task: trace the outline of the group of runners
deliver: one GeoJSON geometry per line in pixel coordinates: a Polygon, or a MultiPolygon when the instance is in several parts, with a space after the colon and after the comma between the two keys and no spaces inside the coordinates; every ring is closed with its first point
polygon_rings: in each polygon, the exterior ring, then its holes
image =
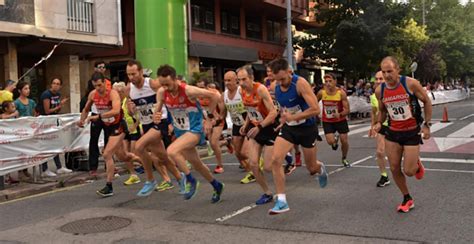
{"type": "MultiPolygon", "coordinates": [[[[96,192],[104,197],[113,195],[114,163],[113,155],[125,163],[131,174],[125,185],[140,183],[140,178],[134,173],[134,162],[143,165],[147,178],[137,196],[149,196],[154,190],[163,191],[174,187],[169,173],[176,179],[180,192],[187,201],[197,194],[200,183],[194,176],[190,169],[197,171],[213,188],[211,203],[219,202],[225,187],[224,183],[216,180],[210,170],[201,160],[196,147],[209,141],[218,163],[212,172],[216,174],[224,173],[221,146],[230,142],[220,140],[222,132],[226,127],[226,117],[230,115],[232,123],[231,149],[247,175],[240,182],[245,184],[256,181],[261,189],[261,195],[256,197],[256,204],[261,205],[274,202],[274,207],[268,210],[270,215],[279,214],[290,210],[285,193],[285,177],[302,164],[299,155],[303,155],[306,168],[322,189],[328,185],[328,173],[324,163],[317,159],[318,124],[320,115],[327,143],[336,151],[341,143],[341,162],[344,167],[352,166],[347,158],[349,148],[347,115],[351,112],[346,93],[336,85],[336,78],[332,73],[324,76],[324,88],[315,94],[308,81],[294,73],[286,60],[278,58],[267,65],[267,77],[263,84],[255,81],[252,67],[248,65],[224,74],[225,91],[221,93],[204,82],[194,87],[179,79],[174,68],[168,65],[159,66],[156,79],[144,78],[141,62],[134,60],[129,61],[126,68],[129,84],[114,84],[114,89],[107,89],[103,74],[94,73],[92,80],[95,89],[89,95],[86,106],[81,115],[79,125],[84,126],[88,120],[102,122],[109,136],[103,155],[106,163],[107,177],[106,186],[96,192]],[[271,190],[267,181],[269,173],[273,176],[275,191],[271,190]],[[153,169],[157,170],[163,180],[160,185],[154,177],[153,169]],[[88,115],[93,103],[99,111],[97,115],[88,115]],[[295,150],[295,165],[291,154],[295,150]],[[322,112],[318,102],[322,101],[322,112]]],[[[429,130],[431,115],[431,104],[418,81],[399,74],[400,68],[395,58],[387,57],[381,61],[381,71],[376,74],[377,87],[373,99],[372,127],[368,136],[377,137],[377,159],[381,172],[381,178],[376,185],[381,187],[390,183],[385,167],[387,155],[393,178],[403,195],[403,202],[397,207],[398,211],[408,212],[415,205],[406,185],[405,176],[416,176],[417,180],[423,178],[424,170],[419,158],[419,146],[422,142],[421,133],[425,139],[430,138],[429,130]],[[424,124],[418,99],[424,103],[425,119],[424,124]],[[404,161],[403,173],[401,168],[402,157],[404,161]]]]}

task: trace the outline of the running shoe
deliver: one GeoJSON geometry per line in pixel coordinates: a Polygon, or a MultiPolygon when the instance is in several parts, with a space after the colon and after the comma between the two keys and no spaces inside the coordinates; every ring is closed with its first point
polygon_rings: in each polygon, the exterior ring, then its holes
{"type": "Polygon", "coordinates": [[[219,174],[224,173],[224,168],[223,167],[218,165],[218,166],[215,167],[214,172],[215,174],[219,174]]]}
{"type": "Polygon", "coordinates": [[[214,152],[209,143],[210,142],[207,142],[207,146],[208,156],[210,156],[214,155],[214,152]]]}
{"type": "Polygon", "coordinates": [[[135,175],[130,175],[129,179],[124,182],[124,185],[131,185],[140,183],[141,181],[139,177],[135,175]]]}
{"type": "Polygon", "coordinates": [[[405,213],[409,212],[412,208],[414,208],[415,204],[414,206],[414,200],[412,199],[408,199],[410,200],[405,200],[397,207],[397,211],[399,212],[403,212],[405,213]]]}
{"type": "Polygon", "coordinates": [[[243,184],[247,184],[253,182],[257,181],[256,180],[255,177],[252,172],[248,172],[250,173],[247,173],[245,177],[241,179],[240,183],[243,184]]]}
{"type": "Polygon", "coordinates": [[[95,170],[90,170],[89,173],[90,176],[93,177],[97,177],[98,175],[97,176],[97,171],[95,170]]]}
{"type": "Polygon", "coordinates": [[[296,168],[296,166],[292,163],[290,163],[286,165],[284,169],[284,173],[287,175],[289,175],[294,172],[294,171],[296,168]]]}
{"type": "Polygon", "coordinates": [[[325,167],[324,163],[321,162],[321,172],[316,174],[316,180],[318,181],[321,188],[325,188],[327,184],[328,180],[328,174],[325,167]]]}
{"type": "Polygon", "coordinates": [[[287,202],[284,202],[277,199],[273,208],[269,210],[269,214],[272,215],[274,215],[286,212],[290,210],[290,209],[287,202]]]}
{"type": "Polygon", "coordinates": [[[147,181],[145,182],[143,187],[137,194],[137,196],[143,197],[148,196],[151,194],[156,187],[157,185],[157,181],[155,180],[153,181],[147,181]]]}
{"type": "Polygon", "coordinates": [[[259,162],[259,167],[261,171],[263,171],[264,165],[264,161],[263,157],[260,157],[259,162]]]}
{"type": "Polygon", "coordinates": [[[192,167],[191,162],[190,164],[187,160],[186,162],[186,166],[187,166],[189,170],[192,170],[192,167]]]}
{"type": "Polygon", "coordinates": [[[421,180],[424,176],[425,170],[423,164],[422,165],[420,158],[417,163],[419,168],[418,169],[418,170],[415,175],[416,179],[421,180]]]}
{"type": "Polygon", "coordinates": [[[186,178],[185,174],[181,172],[180,174],[181,176],[181,180],[178,181],[179,189],[179,194],[185,194],[186,188],[186,178]]]}
{"type": "Polygon", "coordinates": [[[273,201],[273,196],[271,195],[263,194],[256,202],[257,205],[262,205],[273,201]]]}
{"type": "Polygon", "coordinates": [[[351,166],[348,160],[346,159],[342,159],[342,161],[341,161],[344,167],[348,168],[352,167],[351,166]]]}
{"type": "Polygon", "coordinates": [[[156,191],[160,191],[159,192],[168,190],[174,188],[174,185],[170,182],[166,181],[162,181],[155,189],[156,191]]]}
{"type": "Polygon", "coordinates": [[[73,171],[64,167],[61,168],[56,171],[56,174],[65,174],[72,173],[73,171]]]}
{"type": "Polygon", "coordinates": [[[103,197],[108,197],[113,196],[113,191],[112,187],[110,187],[106,185],[105,187],[100,190],[96,191],[97,194],[103,197]]]}
{"type": "Polygon", "coordinates": [[[301,153],[295,153],[295,166],[297,167],[301,167],[302,165],[301,157],[301,153]]]}
{"type": "Polygon", "coordinates": [[[215,189],[212,196],[211,201],[211,203],[216,203],[220,201],[221,199],[221,195],[223,191],[225,186],[224,184],[219,182],[219,186],[218,189],[215,189]]]}
{"type": "Polygon", "coordinates": [[[140,167],[135,168],[135,172],[138,174],[142,174],[145,173],[143,166],[138,166],[140,167]]]}
{"type": "Polygon", "coordinates": [[[188,182],[187,181],[184,197],[185,200],[190,200],[197,192],[200,184],[199,181],[195,180],[194,183],[188,182]]]}
{"type": "Polygon", "coordinates": [[[382,175],[380,179],[377,183],[377,187],[382,187],[386,186],[390,184],[390,179],[389,181],[388,176],[386,177],[382,175]]]}

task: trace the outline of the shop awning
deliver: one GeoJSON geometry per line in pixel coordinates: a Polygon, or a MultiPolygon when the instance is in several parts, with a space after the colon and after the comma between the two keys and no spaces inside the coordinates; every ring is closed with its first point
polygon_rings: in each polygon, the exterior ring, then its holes
{"type": "Polygon", "coordinates": [[[198,57],[212,58],[219,59],[241,61],[250,62],[254,62],[258,60],[258,54],[256,49],[245,48],[230,46],[215,44],[203,43],[195,42],[191,42],[188,46],[189,56],[198,57]]]}

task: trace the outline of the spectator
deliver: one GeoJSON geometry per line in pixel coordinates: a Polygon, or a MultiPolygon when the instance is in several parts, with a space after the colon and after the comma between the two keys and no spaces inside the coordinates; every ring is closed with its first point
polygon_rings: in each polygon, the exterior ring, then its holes
{"type": "MultiPolygon", "coordinates": [[[[58,114],[62,107],[70,99],[66,98],[61,99],[61,95],[59,91],[60,91],[62,84],[62,80],[58,78],[53,78],[50,83],[50,89],[46,90],[41,94],[37,109],[40,115],[51,115],[58,114]]],[[[62,167],[59,155],[57,155],[53,158],[57,169],[56,173],[59,174],[71,173],[73,171],[64,167],[62,167]]],[[[54,177],[57,175],[48,169],[48,164],[46,161],[42,166],[42,177],[54,177]]]]}
{"type": "Polygon", "coordinates": [[[19,117],[19,114],[17,110],[16,109],[15,103],[12,101],[4,101],[2,104],[1,109],[1,113],[0,118],[3,119],[10,119],[19,117]]]}
{"type": "Polygon", "coordinates": [[[346,90],[347,96],[352,96],[355,92],[355,88],[352,82],[349,81],[348,83],[347,81],[347,85],[346,90]]]}
{"type": "MultiPolygon", "coordinates": [[[[107,70],[107,66],[105,62],[102,60],[98,60],[100,61],[96,61],[94,65],[94,71],[97,72],[102,73],[106,78],[105,74],[107,70]]],[[[105,78],[105,81],[106,89],[112,89],[112,84],[110,80],[111,79],[105,78]]]]}
{"type": "Polygon", "coordinates": [[[15,89],[16,85],[14,81],[12,80],[7,80],[6,83],[6,87],[4,90],[0,90],[0,104],[3,104],[3,102],[8,101],[13,101],[13,92],[15,89]]]}

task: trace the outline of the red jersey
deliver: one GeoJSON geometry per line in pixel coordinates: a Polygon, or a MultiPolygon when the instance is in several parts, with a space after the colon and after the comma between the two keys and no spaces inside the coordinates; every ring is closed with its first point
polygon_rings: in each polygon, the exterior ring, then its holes
{"type": "MultiPolygon", "coordinates": [[[[111,89],[106,89],[106,95],[102,96],[96,91],[93,98],[93,101],[97,109],[98,113],[99,114],[103,114],[107,112],[112,110],[112,102],[110,98],[111,89]]],[[[120,123],[120,122],[123,117],[123,112],[124,111],[120,110],[120,113],[112,117],[104,118],[102,118],[103,123],[108,126],[110,125],[114,125],[120,123]]]]}
{"type": "Polygon", "coordinates": [[[180,83],[178,86],[178,94],[174,95],[167,91],[164,92],[164,102],[168,110],[171,115],[173,125],[175,130],[186,131],[202,132],[203,128],[202,126],[203,116],[201,107],[199,103],[190,101],[185,91],[186,87],[186,83],[180,83]]]}
{"type": "Polygon", "coordinates": [[[393,88],[388,88],[385,83],[382,84],[381,95],[382,101],[388,112],[389,116],[389,126],[390,130],[397,131],[409,131],[418,128],[418,123],[414,113],[414,110],[412,100],[414,96],[410,93],[406,87],[404,77],[402,77],[400,82],[393,88]]]}

